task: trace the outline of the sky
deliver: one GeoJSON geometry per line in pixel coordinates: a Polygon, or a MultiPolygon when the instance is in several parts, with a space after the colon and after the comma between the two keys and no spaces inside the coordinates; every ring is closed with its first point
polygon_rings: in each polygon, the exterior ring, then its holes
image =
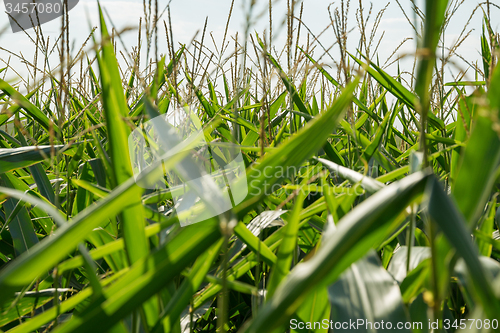
{"type": "MultiPolygon", "coordinates": [[[[200,36],[207,16],[207,40],[210,32],[219,48],[222,41],[231,3],[231,0],[170,0],[170,7],[173,35],[175,43],[190,43],[196,32],[200,36]]],[[[396,1],[389,2],[377,0],[373,2],[373,9],[367,30],[373,29],[374,16],[383,8],[388,5],[379,26],[377,36],[385,33],[378,50],[379,57],[383,63],[405,38],[413,38],[400,49],[398,53],[410,53],[415,50],[415,34],[396,1]]],[[[10,29],[4,7],[0,4],[0,40],[0,47],[9,50],[10,54],[0,48],[0,68],[4,67],[10,56],[13,66],[21,77],[27,73],[14,55],[23,54],[28,59],[33,59],[34,47],[31,39],[34,35],[33,29],[13,34],[10,29]]],[[[70,31],[73,55],[77,52],[80,46],[87,38],[92,26],[98,26],[97,0],[81,0],[70,13],[70,31]]],[[[114,26],[118,32],[127,27],[136,29],[140,18],[144,13],[142,1],[132,0],[101,0],[101,4],[107,15],[108,26],[114,26]]],[[[331,2],[323,0],[305,0],[302,20],[312,33],[318,35],[330,22],[328,7],[331,2]]],[[[457,52],[469,61],[480,60],[480,44],[479,37],[481,33],[482,11],[478,9],[470,22],[469,29],[473,29],[469,37],[462,44],[457,52]]],[[[474,0],[465,0],[446,31],[445,44],[449,45],[457,39],[465,24],[478,2],[474,0]]],[[[237,0],[234,5],[233,12],[229,25],[228,35],[233,36],[238,31],[240,37],[244,35],[251,0],[237,0]]],[[[273,39],[278,45],[282,45],[286,39],[286,28],[282,27],[286,12],[286,0],[275,0],[273,4],[273,39]]],[[[269,27],[268,0],[256,0],[256,4],[251,13],[251,32],[256,31],[260,33],[269,27]]],[[[355,12],[359,5],[358,0],[351,1],[348,23],[349,29],[354,28],[349,37],[348,50],[355,53],[359,38],[356,23],[355,12]]],[[[61,20],[57,19],[42,26],[45,37],[55,41],[59,33],[61,20]]],[[[122,39],[128,51],[137,45],[137,30],[123,33],[122,39]]],[[[333,44],[334,38],[331,26],[319,39],[326,48],[333,44]]],[[[158,45],[160,54],[166,52],[165,31],[161,23],[159,31],[158,45]]],[[[450,73],[456,75],[464,64],[460,59],[455,57],[457,67],[452,68],[450,73]]],[[[401,5],[410,13],[410,0],[400,0],[401,5]]],[[[370,2],[362,0],[365,18],[369,10],[370,2]]],[[[9,70],[5,78],[16,81],[16,74],[9,70]]],[[[165,0],[159,0],[160,13],[169,2],[165,0]]],[[[340,1],[335,1],[331,8],[339,7],[340,1]]],[[[331,55],[335,58],[337,52],[335,48],[331,55]]],[[[167,20],[166,11],[161,19],[167,20]]],[[[406,62],[412,64],[411,55],[406,62]]],[[[296,17],[300,7],[296,5],[296,17]]],[[[417,1],[418,5],[424,1],[417,1]]],[[[329,62],[325,56],[324,61],[329,62]]]]}

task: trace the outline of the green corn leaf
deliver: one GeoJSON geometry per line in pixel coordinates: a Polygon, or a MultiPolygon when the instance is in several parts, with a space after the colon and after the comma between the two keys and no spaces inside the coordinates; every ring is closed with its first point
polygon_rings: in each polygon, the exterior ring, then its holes
{"type": "MultiPolygon", "coordinates": [[[[57,126],[53,125],[51,121],[41,110],[31,103],[28,99],[31,95],[28,95],[28,98],[23,96],[15,89],[4,80],[0,79],[0,91],[2,91],[12,99],[34,119],[38,123],[48,132],[52,129],[56,134],[61,135],[61,131],[57,126]]],[[[2,115],[2,118],[0,118],[0,124],[2,124],[11,117],[2,115]]],[[[15,109],[11,111],[16,111],[19,109],[15,109]]],[[[36,90],[31,92],[33,94],[36,90]]]]}
{"type": "Polygon", "coordinates": [[[496,67],[492,74],[490,87],[487,96],[491,107],[487,109],[478,106],[477,114],[478,114],[473,128],[456,175],[456,179],[452,190],[458,206],[470,226],[474,227],[477,223],[480,214],[483,210],[495,181],[495,177],[496,171],[500,162],[500,140],[497,132],[493,128],[494,123],[491,117],[498,117],[500,106],[500,67],[496,67]]]}
{"type": "MultiPolygon", "coordinates": [[[[127,125],[124,118],[128,113],[128,108],[123,91],[116,58],[113,47],[109,41],[109,36],[102,12],[99,6],[100,23],[102,39],[105,41],[102,47],[102,56],[97,57],[100,71],[102,90],[102,98],[110,144],[110,157],[113,170],[114,183],[117,185],[123,184],[132,177],[133,173],[129,155],[128,144],[128,137],[130,130],[127,125]]],[[[144,224],[143,211],[139,205],[141,194],[138,190],[129,193],[129,200],[135,204],[130,206],[123,211],[120,216],[129,262],[132,263],[148,254],[149,248],[144,232],[144,224]]]]}
{"type": "MultiPolygon", "coordinates": [[[[328,287],[329,299],[331,303],[332,307],[330,320],[334,322],[357,322],[356,331],[366,333],[372,332],[368,323],[380,322],[384,321],[386,325],[389,323],[400,332],[410,332],[410,329],[400,328],[397,325],[408,321],[404,308],[403,301],[399,287],[395,282],[392,276],[381,266],[380,261],[376,253],[372,250],[364,257],[351,265],[339,278],[336,282],[328,287]]],[[[335,331],[346,332],[350,329],[344,330],[340,329],[335,331]]]]}
{"type": "MultiPolygon", "coordinates": [[[[494,222],[496,210],[495,211],[497,199],[496,200],[496,196],[489,204],[487,213],[484,218],[480,227],[480,231],[487,235],[493,234],[494,230],[494,222]]],[[[492,252],[492,244],[488,242],[483,241],[482,239],[478,239],[478,243],[479,253],[483,256],[490,257],[492,252]]]]}
{"type": "Polygon", "coordinates": [[[0,319],[0,326],[3,326],[18,319],[20,315],[23,316],[28,314],[32,311],[39,308],[45,304],[53,299],[54,292],[42,290],[38,292],[29,292],[25,293],[24,297],[20,299],[17,303],[13,304],[14,300],[10,300],[4,304],[0,308],[0,312],[2,315],[0,319]]]}
{"type": "Polygon", "coordinates": [[[432,177],[428,174],[420,172],[412,175],[379,191],[359,205],[338,222],[336,231],[329,238],[322,241],[323,246],[312,259],[295,267],[284,282],[276,291],[274,297],[268,301],[251,323],[245,327],[244,332],[258,332],[282,325],[297,309],[307,293],[327,284],[334,282],[344,270],[354,262],[362,257],[370,248],[383,240],[389,228],[395,230],[393,219],[401,213],[404,208],[423,194],[427,181],[432,177]]]}
{"type": "Polygon", "coordinates": [[[66,151],[69,146],[59,145],[49,146],[43,145],[41,146],[28,146],[17,148],[0,148],[0,173],[5,173],[16,169],[28,167],[46,159],[50,157],[52,152],[58,153],[66,151]]]}
{"type": "Polygon", "coordinates": [[[456,86],[454,87],[461,86],[481,86],[486,85],[486,82],[484,81],[459,81],[457,82],[450,82],[445,84],[445,86],[456,86]]]}
{"type": "Polygon", "coordinates": [[[319,289],[307,296],[303,303],[296,313],[295,318],[290,321],[291,332],[312,332],[311,328],[307,328],[307,323],[322,323],[321,327],[315,326],[314,332],[322,332],[327,333],[328,329],[325,324],[325,320],[330,321],[330,315],[331,307],[329,301],[328,292],[326,288],[319,288],[319,289]],[[304,323],[304,328],[300,330],[299,322],[304,323]],[[300,321],[298,322],[293,322],[294,319],[300,321]],[[295,324],[296,329],[293,328],[295,324]]]}
{"type": "Polygon", "coordinates": [[[173,327],[184,309],[188,304],[192,295],[193,295],[202,283],[218,253],[223,243],[223,239],[221,239],[214,244],[204,253],[200,255],[192,267],[190,272],[180,287],[173,296],[160,315],[160,319],[159,321],[152,330],[153,333],[158,333],[162,332],[162,325],[166,330],[167,332],[173,327]]]}
{"type": "MultiPolygon", "coordinates": [[[[8,198],[3,204],[5,210],[5,214],[10,218],[5,222],[8,223],[10,233],[12,237],[14,248],[17,256],[27,251],[39,242],[35,233],[32,222],[24,203],[14,198],[8,198]]],[[[0,174],[0,179],[3,186],[23,191],[27,190],[28,186],[10,173],[0,174]]]]}
{"type": "Polygon", "coordinates": [[[485,308],[486,314],[493,320],[500,311],[500,301],[494,296],[491,283],[491,276],[486,274],[478,258],[479,254],[477,249],[472,242],[467,226],[467,222],[451,199],[445,194],[437,180],[433,180],[426,192],[428,198],[427,209],[433,221],[437,223],[448,241],[455,249],[457,253],[464,261],[472,284],[478,299],[485,308]]]}
{"type": "MultiPolygon", "coordinates": [[[[488,80],[490,76],[491,64],[492,57],[491,56],[491,51],[485,33],[484,24],[482,25],[481,46],[481,50],[483,66],[484,74],[486,80],[488,80]]],[[[486,17],[485,15],[485,19],[486,21],[486,17]]]]}
{"type": "MultiPolygon", "coordinates": [[[[297,239],[299,228],[300,214],[305,198],[305,191],[301,188],[299,188],[297,197],[294,204],[294,207],[288,219],[288,223],[283,228],[283,239],[278,251],[276,264],[274,265],[269,279],[269,283],[267,287],[267,296],[265,297],[271,298],[279,285],[280,285],[282,281],[289,273],[291,265],[292,264],[297,245],[297,239]]],[[[308,178],[305,177],[301,185],[306,185],[308,178]]]]}
{"type": "Polygon", "coordinates": [[[255,253],[258,253],[261,257],[267,264],[271,266],[275,264],[277,260],[276,255],[269,249],[265,243],[264,243],[249,230],[243,223],[239,222],[234,228],[234,232],[238,237],[243,242],[255,253]]]}

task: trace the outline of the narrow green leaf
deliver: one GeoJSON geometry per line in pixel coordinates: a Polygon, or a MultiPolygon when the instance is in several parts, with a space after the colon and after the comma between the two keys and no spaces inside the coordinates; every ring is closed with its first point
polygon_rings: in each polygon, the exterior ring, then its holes
{"type": "MultiPolygon", "coordinates": [[[[297,246],[297,237],[299,229],[299,223],[300,213],[302,209],[305,198],[305,191],[301,188],[299,188],[292,212],[287,219],[288,223],[283,228],[283,239],[278,251],[277,257],[278,259],[272,269],[267,288],[267,296],[265,297],[271,298],[282,281],[289,273],[297,246]]],[[[305,177],[301,185],[306,185],[308,178],[305,177]]]]}
{"type": "Polygon", "coordinates": [[[490,108],[478,107],[476,120],[466,147],[456,176],[456,180],[452,190],[458,206],[465,218],[471,228],[475,226],[484,207],[489,197],[496,178],[495,176],[497,168],[500,164],[500,139],[498,133],[493,127],[493,117],[498,117],[500,108],[500,66],[497,66],[492,74],[490,87],[487,95],[490,106],[490,108]]]}
{"type": "Polygon", "coordinates": [[[3,173],[17,169],[28,167],[46,159],[51,156],[51,151],[54,151],[55,153],[62,152],[69,147],[62,145],[57,145],[51,146],[44,145],[40,146],[29,146],[17,148],[0,148],[0,173],[3,173]]]}
{"type": "MultiPolygon", "coordinates": [[[[330,318],[334,322],[356,322],[356,332],[368,333],[373,331],[368,323],[383,322],[389,324],[399,332],[411,332],[403,327],[398,328],[398,324],[405,323],[409,320],[406,315],[399,287],[395,282],[392,276],[381,266],[380,261],[375,251],[372,250],[364,257],[351,265],[339,278],[335,283],[328,287],[329,299],[332,305],[332,314],[330,318]]],[[[336,332],[347,332],[351,329],[336,329],[336,332]]]]}
{"type": "Polygon", "coordinates": [[[184,309],[188,304],[193,294],[197,291],[211,267],[213,262],[218,254],[223,243],[223,239],[221,239],[211,246],[208,250],[201,254],[193,265],[188,276],[185,279],[170,300],[160,315],[160,319],[152,330],[152,333],[158,333],[162,332],[162,326],[167,329],[167,331],[173,327],[184,309]]]}
{"type": "MultiPolygon", "coordinates": [[[[35,232],[31,220],[27,210],[24,206],[24,202],[17,200],[14,198],[8,198],[3,204],[6,216],[9,217],[10,221],[8,219],[5,223],[10,222],[8,226],[13,240],[16,257],[27,251],[39,242],[35,232]]],[[[11,173],[0,174],[0,179],[3,186],[23,191],[27,190],[28,186],[18,179],[11,173]]]]}
{"type": "Polygon", "coordinates": [[[491,277],[485,272],[478,259],[479,254],[477,249],[472,242],[467,226],[467,222],[449,197],[445,194],[437,180],[433,179],[426,192],[428,199],[427,208],[432,220],[436,222],[446,237],[448,241],[455,249],[458,255],[464,259],[470,278],[479,299],[490,319],[494,319],[500,311],[500,302],[494,295],[491,284],[491,277]]]}
{"type": "MultiPolygon", "coordinates": [[[[110,157],[113,170],[114,183],[118,185],[122,184],[131,178],[133,174],[130,159],[128,145],[128,136],[130,132],[129,128],[124,119],[128,113],[128,108],[123,91],[121,79],[118,68],[117,59],[112,45],[109,40],[109,36],[102,12],[99,5],[99,13],[102,38],[104,42],[102,46],[102,56],[97,57],[100,72],[102,89],[102,100],[109,138],[110,146],[110,157]]],[[[139,205],[141,194],[137,189],[128,194],[130,202],[135,204],[129,206],[121,213],[120,218],[122,224],[123,236],[125,241],[129,262],[132,263],[145,256],[149,253],[149,246],[144,231],[144,223],[143,211],[139,205]]]]}
{"type": "MultiPolygon", "coordinates": [[[[3,91],[7,95],[14,101],[23,109],[37,122],[48,132],[52,129],[56,134],[61,135],[61,131],[57,126],[53,125],[50,119],[38,108],[5,81],[0,78],[0,91],[3,91]]],[[[11,117],[1,115],[4,117],[0,118],[0,123],[3,123],[11,117]]],[[[33,94],[36,90],[32,92],[33,94]]]]}

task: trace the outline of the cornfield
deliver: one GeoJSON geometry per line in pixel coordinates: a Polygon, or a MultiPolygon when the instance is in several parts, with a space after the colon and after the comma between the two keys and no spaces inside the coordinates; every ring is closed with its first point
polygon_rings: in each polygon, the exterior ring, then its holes
{"type": "MultiPolygon", "coordinates": [[[[480,57],[451,81],[445,82],[451,56],[445,56],[442,35],[462,0],[426,0],[421,9],[412,1],[414,14],[422,24],[413,26],[417,40],[413,68],[398,68],[398,76],[390,76],[377,57],[375,36],[365,31],[368,21],[359,2],[361,39],[357,49],[347,50],[349,1],[329,5],[337,52],[329,57],[337,66],[327,66],[322,59],[334,51],[324,47],[301,20],[303,3],[288,0],[285,49],[276,50],[271,31],[255,32],[248,28],[247,36],[226,36],[216,51],[208,47],[206,34],[188,44],[174,45],[170,20],[165,23],[158,20],[158,3],[149,3],[157,12],[145,13],[137,46],[119,61],[120,33],[111,28],[99,6],[100,24],[77,53],[69,51],[70,36],[63,27],[59,41],[45,41],[41,27],[34,27],[35,61],[27,61],[31,79],[23,84],[5,80],[12,67],[0,68],[0,242],[0,330],[7,332],[380,332],[499,332],[500,315],[500,202],[500,68],[498,64],[500,36],[491,21],[499,7],[489,0],[475,8],[483,21],[480,57]],[[150,160],[138,174],[130,139],[133,132],[148,138],[147,123],[167,117],[192,120],[206,146],[203,160],[209,168],[184,168],[186,161],[200,162],[202,150],[197,145],[185,147],[186,136],[179,136],[160,161],[150,160]],[[229,160],[224,147],[239,151],[245,171],[229,185],[224,170],[219,175],[228,185],[220,187],[206,173],[229,160]],[[201,179],[189,189],[199,197],[186,208],[187,199],[176,200],[189,179],[201,179]],[[213,211],[196,223],[182,223],[184,217],[213,211]],[[158,55],[158,37],[168,40],[168,54],[158,55]],[[59,64],[49,66],[50,51],[59,52],[59,64]],[[216,209],[227,195],[231,200],[229,209],[216,209]],[[473,82],[465,79],[466,70],[476,78],[473,82]],[[140,65],[145,53],[148,66],[140,65]]],[[[369,22],[376,27],[382,18],[383,11],[369,22]]],[[[452,54],[460,39],[447,52],[452,54]]]]}

